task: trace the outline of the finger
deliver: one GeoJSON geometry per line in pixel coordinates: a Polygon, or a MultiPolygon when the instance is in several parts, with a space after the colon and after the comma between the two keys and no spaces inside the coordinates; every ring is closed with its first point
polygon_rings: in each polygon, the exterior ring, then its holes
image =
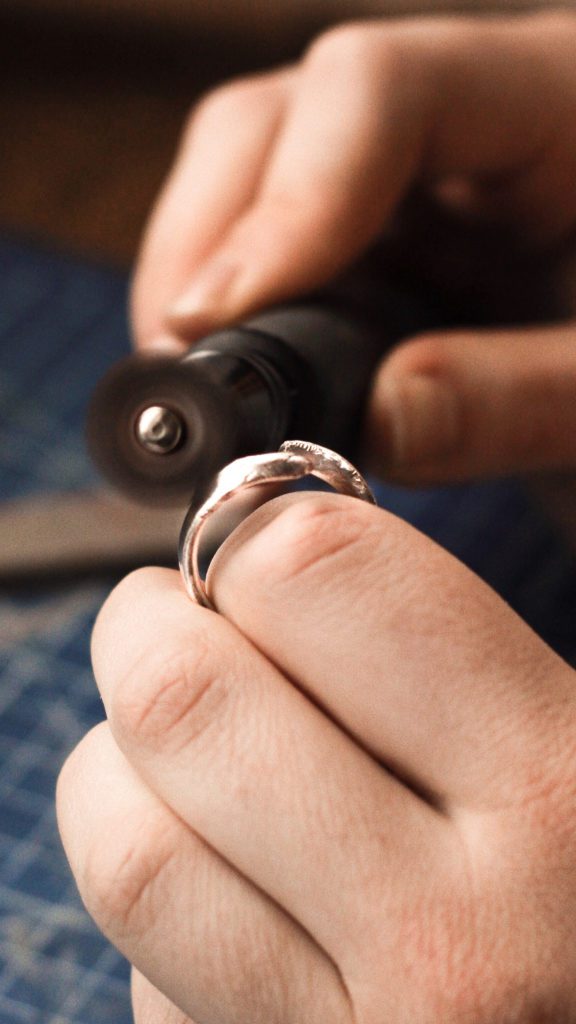
{"type": "Polygon", "coordinates": [[[128,757],[171,808],[225,858],[288,911],[334,959],[352,946],[362,945],[365,924],[364,880],[368,875],[383,887],[375,900],[382,908],[391,901],[391,881],[401,872],[417,893],[423,884],[421,866],[424,861],[441,875],[451,861],[448,829],[442,817],[383,770],[270,665],[264,657],[223,618],[190,603],[174,574],[151,571],[130,576],[113,594],[97,623],[94,647],[95,672],[115,736],[128,757]]]}
{"type": "MultiPolygon", "coordinates": [[[[140,346],[154,345],[165,333],[165,314],[168,307],[177,297],[194,271],[221,240],[227,230],[252,201],[282,118],[292,72],[287,69],[227,84],[210,94],[193,113],[189,127],[184,136],[179,157],[157,205],[148,228],[134,281],[132,308],[136,340],[140,346]]],[[[198,334],[202,333],[202,324],[197,324],[198,334]]]]}
{"type": "Polygon", "coordinates": [[[367,457],[373,471],[411,482],[446,481],[556,468],[573,468],[576,464],[576,323],[557,327],[425,337],[404,343],[382,365],[374,385],[367,418],[366,437],[367,457]]]}
{"type": "Polygon", "coordinates": [[[195,1024],[192,1020],[180,1010],[145,978],[141,973],[133,969],[131,979],[132,1006],[135,1024],[195,1024]]]}
{"type": "Polygon", "coordinates": [[[347,1001],[334,966],[307,935],[275,905],[215,853],[146,787],[115,745],[107,726],[98,727],[82,742],[64,768],[58,787],[58,817],[63,840],[83,899],[100,928],[175,1009],[165,1007],[170,1024],[191,1019],[213,1024],[269,1024],[269,1020],[295,1022],[304,1019],[322,1024],[327,1018],[341,1024],[350,1024],[347,1001]]]}
{"type": "Polygon", "coordinates": [[[571,182],[576,172],[576,147],[565,140],[572,121],[576,87],[571,67],[576,20],[566,14],[518,21],[453,19],[394,23],[379,21],[342,26],[325,34],[313,45],[301,67],[289,107],[253,204],[238,220],[173,308],[173,324],[184,326],[210,317],[215,326],[324,283],[345,267],[379,235],[396,205],[413,182],[472,177],[484,183],[491,179],[497,192],[507,180],[505,211],[509,217],[513,204],[538,231],[569,230],[576,216],[576,202],[571,182]]]}
{"type": "Polygon", "coordinates": [[[253,203],[231,226],[229,232],[172,309],[172,323],[183,328],[209,315],[215,324],[227,322],[260,306],[271,305],[329,280],[379,234],[388,213],[415,169],[419,147],[421,115],[415,98],[406,96],[419,88],[410,74],[385,88],[390,72],[381,47],[391,33],[378,27],[373,35],[361,29],[365,59],[357,59],[357,46],[349,47],[347,30],[334,33],[316,43],[299,69],[288,109],[253,203]],[[395,159],[384,171],[386,155],[392,145],[395,159]],[[232,271],[224,281],[222,275],[223,266],[232,271]]]}
{"type": "Polygon", "coordinates": [[[561,715],[574,698],[571,672],[492,591],[460,563],[405,523],[357,500],[330,495],[275,499],[245,522],[220,549],[210,569],[209,588],[218,609],[288,676],[298,680],[303,689],[370,752],[448,811],[494,807],[516,798],[538,779],[543,779],[561,715]]]}

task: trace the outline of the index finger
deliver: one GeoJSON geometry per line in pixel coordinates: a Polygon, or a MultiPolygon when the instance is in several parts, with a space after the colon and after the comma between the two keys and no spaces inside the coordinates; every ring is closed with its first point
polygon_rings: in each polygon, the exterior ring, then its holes
{"type": "MultiPolygon", "coordinates": [[[[214,850],[294,918],[333,960],[363,943],[368,921],[379,907],[394,904],[395,878],[410,879],[410,892],[416,901],[443,885],[446,871],[456,872],[460,864],[458,845],[446,820],[363,751],[275,668],[224,618],[190,603],[175,574],[142,569],[119,586],[99,615],[93,648],[95,673],[117,744],[154,792],[214,850]],[[374,904],[366,905],[365,879],[369,878],[374,904]]],[[[394,944],[392,918],[383,941],[394,944]]]]}
{"type": "Polygon", "coordinates": [[[173,309],[171,323],[179,329],[203,314],[216,326],[325,283],[355,260],[379,235],[396,206],[414,182],[468,176],[482,183],[507,183],[506,216],[513,208],[540,232],[568,230],[576,215],[576,200],[572,184],[576,170],[576,145],[570,142],[576,91],[573,55],[576,18],[559,14],[513,19],[449,19],[394,22],[377,21],[342,26],[325,34],[314,44],[302,64],[282,128],[278,134],[253,202],[231,225],[228,232],[173,309]]]}
{"type": "MultiPolygon", "coordinates": [[[[221,242],[232,224],[241,216],[253,200],[266,159],[281,124],[292,72],[287,68],[225,84],[207,96],[194,110],[182,140],[177,160],[154,210],[145,237],[133,286],[132,307],[136,341],[143,348],[155,343],[165,330],[164,320],[167,307],[174,301],[191,276],[221,242]]],[[[199,324],[196,334],[203,333],[199,324]]]]}

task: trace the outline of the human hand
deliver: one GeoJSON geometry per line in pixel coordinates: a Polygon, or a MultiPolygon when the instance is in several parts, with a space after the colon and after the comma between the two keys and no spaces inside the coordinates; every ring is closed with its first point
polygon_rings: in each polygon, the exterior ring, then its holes
{"type": "MultiPolygon", "coordinates": [[[[146,347],[178,334],[190,341],[220,326],[324,284],[350,265],[382,234],[404,198],[417,187],[466,221],[511,224],[521,237],[523,251],[547,250],[574,232],[576,221],[576,139],[573,129],[576,106],[576,16],[558,11],[521,18],[376,20],[341,26],[320,36],[299,64],[218,88],[193,112],[176,165],[152,218],[136,275],[133,306],[137,344],[146,347]]],[[[385,360],[376,378],[367,417],[366,442],[371,469],[404,479],[424,481],[576,465],[576,351],[573,323],[528,330],[461,331],[410,339],[385,360]]],[[[428,238],[431,267],[443,260],[428,238]]],[[[499,253],[501,275],[509,269],[499,253]]]]}
{"type": "Polygon", "coordinates": [[[82,895],[99,926],[135,965],[136,1024],[273,1024],[528,1024],[567,1024],[576,1020],[576,691],[574,673],[472,573],[416,531],[382,510],[337,495],[301,495],[273,500],[248,519],[221,548],[211,568],[211,593],[221,615],[190,603],[175,572],[146,569],[126,579],[109,599],[95,627],[94,666],[109,720],[83,740],[63,770],[58,797],[61,832],[82,895]]]}

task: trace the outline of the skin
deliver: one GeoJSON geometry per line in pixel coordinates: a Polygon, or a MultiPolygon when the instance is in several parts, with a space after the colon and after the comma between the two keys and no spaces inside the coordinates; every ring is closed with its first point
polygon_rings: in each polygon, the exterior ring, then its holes
{"type": "MultiPolygon", "coordinates": [[[[136,1024],[551,1024],[576,1023],[576,690],[574,673],[475,576],[426,538],[385,512],[334,494],[277,498],[249,517],[218,551],[208,581],[218,614],[190,603],[175,572],[147,569],[128,577],[110,597],[96,623],[92,659],[108,720],[89,734],[67,761],[58,786],[58,812],[62,836],[81,894],[99,926],[134,964],[133,997],[136,1024]]],[[[299,66],[222,88],[193,114],[179,158],[151,223],[134,288],[134,315],[139,345],[173,345],[176,330],[190,342],[207,330],[327,280],[354,260],[384,228],[402,196],[418,180],[475,218],[506,214],[524,231],[525,245],[541,251],[571,234],[576,216],[575,17],[559,14],[504,21],[370,22],[333,30],[317,40],[299,66]]],[[[375,382],[365,433],[372,458],[415,480],[571,464],[576,447],[572,326],[411,339],[385,360],[375,382]],[[526,402],[537,425],[525,439],[526,402]]]]}
{"type": "Polygon", "coordinates": [[[325,1024],[566,1024],[576,1020],[576,691],[574,674],[474,575],[406,524],[357,500],[325,495],[276,499],[247,520],[220,551],[211,570],[210,588],[220,614],[190,604],[174,572],[149,568],[127,578],[107,601],[94,635],[94,667],[108,719],[82,742],[64,768],[59,789],[59,824],[81,893],[96,922],[149,982],[135,979],[137,1023],[187,1020],[210,1024],[325,1024]]]}
{"type": "MultiPolygon", "coordinates": [[[[522,18],[379,21],[340,26],[319,37],[298,65],[219,87],[193,111],[173,170],[150,221],[134,283],[133,317],[138,346],[175,346],[177,335],[189,342],[218,327],[323,284],[350,265],[383,233],[403,198],[416,186],[465,222],[499,224],[519,233],[523,253],[552,253],[573,234],[576,223],[576,137],[572,129],[576,104],[576,74],[574,70],[575,14],[559,11],[522,18]]],[[[373,470],[414,482],[572,466],[576,463],[576,352],[573,321],[531,329],[445,332],[406,340],[381,364],[367,413],[366,452],[373,470]]],[[[436,271],[446,247],[444,235],[430,241],[427,224],[422,238],[411,240],[411,248],[428,241],[428,264],[436,271]]],[[[471,254],[456,250],[444,273],[451,282],[461,274],[471,254]]],[[[490,255],[504,278],[509,268],[499,249],[490,255]]],[[[478,258],[473,264],[474,278],[481,281],[488,268],[478,258]]]]}

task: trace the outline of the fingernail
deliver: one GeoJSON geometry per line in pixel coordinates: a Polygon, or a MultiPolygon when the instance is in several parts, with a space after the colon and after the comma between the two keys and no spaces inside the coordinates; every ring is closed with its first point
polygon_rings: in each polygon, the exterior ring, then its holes
{"type": "Polygon", "coordinates": [[[230,292],[232,283],[238,275],[240,269],[238,264],[231,261],[215,260],[209,264],[194,280],[188,288],[169,309],[168,316],[171,322],[182,322],[188,325],[190,321],[214,322],[218,320],[221,316],[227,296],[230,292]]]}
{"type": "Polygon", "coordinates": [[[386,424],[390,447],[388,455],[391,468],[401,469],[431,463],[452,453],[458,445],[460,434],[460,408],[455,391],[448,383],[434,376],[414,375],[401,379],[393,379],[385,382],[379,396],[379,401],[386,424]]]}
{"type": "Polygon", "coordinates": [[[152,354],[175,356],[179,355],[186,351],[189,346],[186,341],[171,334],[161,334],[153,338],[142,346],[143,351],[152,354]]]}

